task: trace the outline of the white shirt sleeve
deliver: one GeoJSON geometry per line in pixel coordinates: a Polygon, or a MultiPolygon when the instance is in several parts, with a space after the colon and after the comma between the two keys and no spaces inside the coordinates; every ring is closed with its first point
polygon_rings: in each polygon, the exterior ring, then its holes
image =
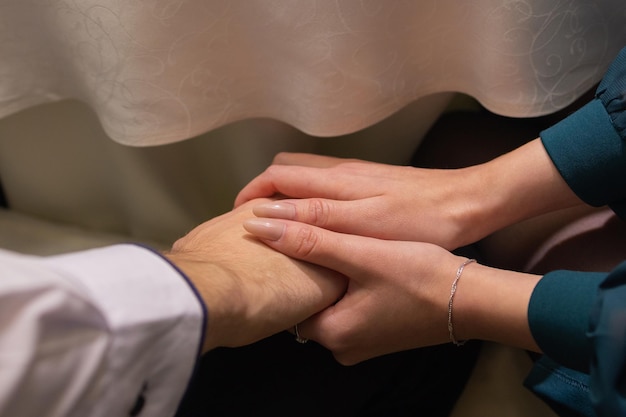
{"type": "Polygon", "coordinates": [[[118,245],[51,257],[35,257],[0,250],[0,417],[127,417],[137,413],[140,417],[173,416],[190,379],[199,353],[206,315],[202,302],[187,279],[163,258],[149,249],[133,245],[118,245]]]}

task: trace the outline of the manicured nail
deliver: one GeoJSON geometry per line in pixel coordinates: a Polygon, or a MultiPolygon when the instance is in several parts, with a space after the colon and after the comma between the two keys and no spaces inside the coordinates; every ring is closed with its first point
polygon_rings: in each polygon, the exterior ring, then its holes
{"type": "Polygon", "coordinates": [[[253,207],[253,212],[256,216],[261,217],[279,218],[292,220],[295,219],[296,213],[296,208],[293,204],[285,202],[272,202],[270,203],[266,203],[253,207]]]}
{"type": "Polygon", "coordinates": [[[243,226],[248,232],[260,238],[273,241],[280,239],[283,234],[285,227],[285,223],[277,220],[269,219],[263,219],[256,218],[252,219],[244,220],[243,226]]]}

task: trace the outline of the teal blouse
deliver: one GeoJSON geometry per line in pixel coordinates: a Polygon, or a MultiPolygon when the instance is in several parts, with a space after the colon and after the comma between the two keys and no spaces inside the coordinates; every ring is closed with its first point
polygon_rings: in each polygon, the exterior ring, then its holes
{"type": "MultiPolygon", "coordinates": [[[[550,404],[562,416],[626,416],[626,261],[610,272],[592,273],[560,270],[548,273],[540,280],[533,293],[529,305],[528,316],[531,332],[544,354],[536,363],[525,384],[550,404]]],[[[626,220],[626,48],[624,48],[609,68],[598,88],[594,99],[582,108],[557,124],[541,133],[541,140],[556,167],[571,189],[585,202],[594,206],[610,206],[622,219],[626,220]]]]}

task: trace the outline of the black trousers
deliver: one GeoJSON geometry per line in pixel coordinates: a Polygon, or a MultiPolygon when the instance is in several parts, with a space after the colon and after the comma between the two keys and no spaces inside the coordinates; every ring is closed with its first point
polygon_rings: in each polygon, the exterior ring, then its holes
{"type": "Polygon", "coordinates": [[[464,386],[474,365],[480,344],[472,341],[461,347],[449,344],[390,354],[352,366],[343,366],[336,362],[329,351],[314,342],[299,345],[290,333],[284,332],[249,346],[233,349],[220,348],[210,352],[201,359],[196,373],[176,417],[240,417],[249,416],[288,417],[381,417],[419,416],[443,417],[449,414],[464,386]]]}

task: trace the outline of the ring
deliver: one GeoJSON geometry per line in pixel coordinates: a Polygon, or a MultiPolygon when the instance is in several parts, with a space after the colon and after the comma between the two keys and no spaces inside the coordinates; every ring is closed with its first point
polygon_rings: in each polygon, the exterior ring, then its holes
{"type": "Polygon", "coordinates": [[[297,323],[294,327],[295,337],[296,342],[303,344],[307,343],[309,339],[301,337],[299,333],[298,326],[298,324],[297,323]]]}

